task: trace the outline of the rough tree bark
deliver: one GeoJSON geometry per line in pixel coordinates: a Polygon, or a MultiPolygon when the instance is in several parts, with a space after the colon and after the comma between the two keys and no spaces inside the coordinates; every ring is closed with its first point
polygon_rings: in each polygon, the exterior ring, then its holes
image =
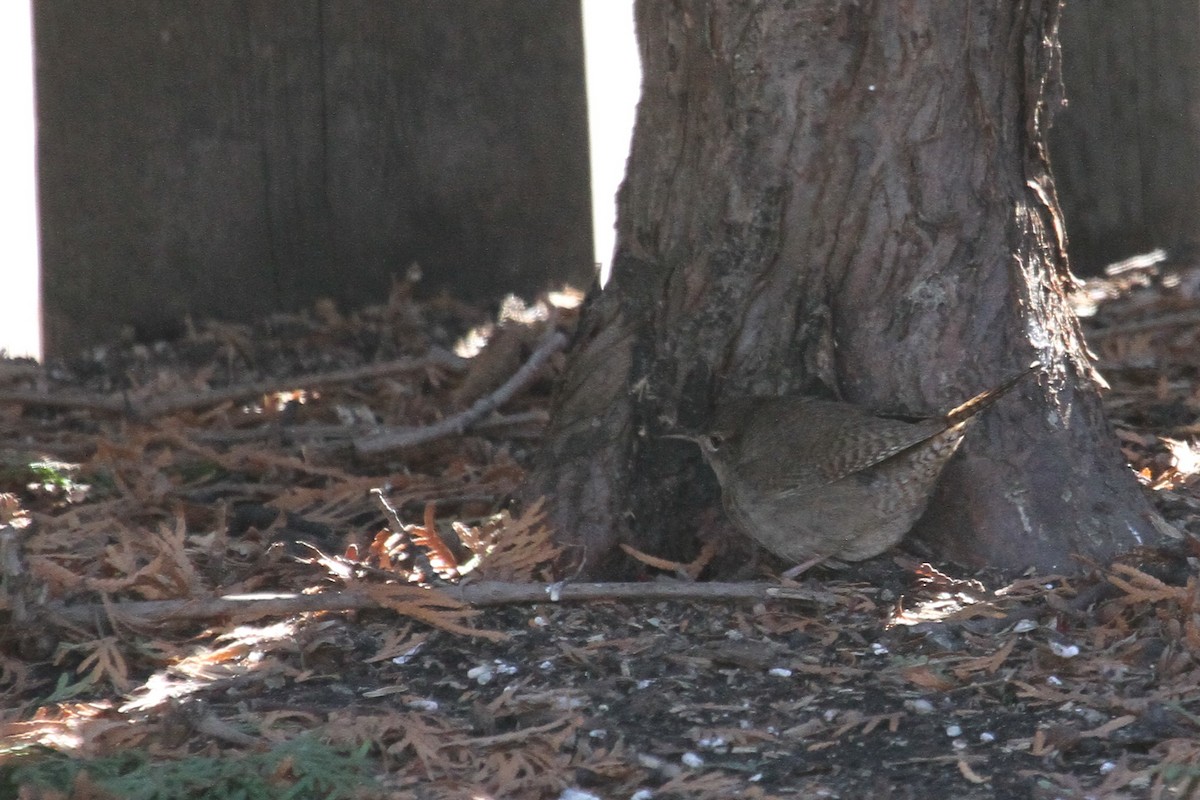
{"type": "Polygon", "coordinates": [[[1042,138],[1055,67],[1058,0],[968,4],[953,0],[763,3],[741,0],[639,0],[636,9],[645,80],[626,180],[619,196],[618,240],[611,283],[589,297],[532,487],[549,495],[560,534],[580,547],[592,572],[619,572],[619,540],[676,558],[694,552],[698,512],[720,501],[696,450],[657,436],[676,427],[702,429],[715,404],[731,396],[825,391],[876,409],[945,410],[1039,357],[1048,369],[986,413],[948,469],[915,535],[940,558],[1010,570],[1071,568],[1075,553],[1101,557],[1160,537],[1155,518],[1121,457],[1103,417],[1080,332],[1064,298],[1069,281],[1042,138]]]}

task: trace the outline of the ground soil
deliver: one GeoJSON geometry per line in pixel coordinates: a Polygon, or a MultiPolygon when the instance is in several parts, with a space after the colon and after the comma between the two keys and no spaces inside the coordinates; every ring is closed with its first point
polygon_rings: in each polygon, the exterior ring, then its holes
{"type": "MultiPolygon", "coordinates": [[[[711,580],[712,564],[646,566],[645,597],[573,599],[553,565],[565,562],[534,508],[512,501],[537,442],[561,354],[549,328],[572,325],[569,303],[508,304],[500,316],[443,299],[417,302],[402,283],[384,306],[345,315],[328,306],[251,326],[203,322],[174,343],[121,342],[58,366],[0,363],[0,549],[5,577],[0,638],[0,778],[24,798],[115,796],[98,777],[58,787],[30,766],[60,753],[93,765],[116,753],[138,751],[157,764],[213,755],[232,761],[306,734],[366,756],[367,770],[342,796],[412,798],[1173,798],[1200,793],[1200,623],[1197,572],[1200,457],[1193,445],[1200,416],[1200,269],[1140,262],[1082,287],[1077,298],[1101,371],[1112,386],[1106,400],[1127,457],[1178,536],[1171,548],[1130,554],[1113,564],[1082,564],[1074,575],[1026,575],[1014,580],[925,563],[903,548],[852,569],[816,567],[779,594],[778,565],[760,556],[740,576],[763,591],[751,598],[711,580]],[[381,426],[434,433],[402,447],[374,449],[381,426]],[[438,350],[491,336],[481,355],[461,361],[438,350]],[[548,366],[504,395],[522,364],[543,355],[548,366]],[[490,583],[533,590],[520,602],[481,593],[490,583]],[[667,581],[696,587],[687,598],[664,600],[652,591],[667,581]],[[487,411],[438,431],[438,421],[471,408],[487,411]],[[221,610],[201,603],[227,595],[252,595],[221,610]]],[[[284,793],[295,770],[272,777],[284,793]]]]}

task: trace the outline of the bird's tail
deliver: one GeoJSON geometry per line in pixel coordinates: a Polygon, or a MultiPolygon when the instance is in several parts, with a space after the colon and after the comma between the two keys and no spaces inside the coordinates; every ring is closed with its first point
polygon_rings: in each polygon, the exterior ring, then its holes
{"type": "Polygon", "coordinates": [[[1042,367],[1042,362],[1034,361],[1025,369],[1009,378],[997,386],[981,392],[952,410],[946,416],[947,420],[952,425],[967,419],[987,408],[1003,396],[1026,376],[1042,367]]]}

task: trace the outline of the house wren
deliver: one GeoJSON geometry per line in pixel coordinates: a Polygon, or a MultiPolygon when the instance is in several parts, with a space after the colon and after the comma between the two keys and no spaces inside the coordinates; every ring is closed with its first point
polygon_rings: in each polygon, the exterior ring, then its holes
{"type": "Polygon", "coordinates": [[[1036,363],[1000,385],[979,394],[944,415],[926,419],[883,416],[848,403],[803,397],[761,397],[736,400],[718,411],[713,433],[683,437],[697,443],[721,486],[724,507],[735,526],[780,557],[806,567],[828,558],[856,561],[874,557],[899,542],[923,513],[942,469],[958,447],[975,415],[997,400],[1040,364],[1036,363]]]}

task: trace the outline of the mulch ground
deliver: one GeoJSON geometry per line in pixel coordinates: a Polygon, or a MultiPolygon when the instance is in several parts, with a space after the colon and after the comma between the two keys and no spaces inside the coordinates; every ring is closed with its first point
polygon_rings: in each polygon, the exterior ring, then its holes
{"type": "Polygon", "coordinates": [[[1184,535],[1174,546],[1064,575],[1026,575],[1014,583],[917,562],[900,550],[850,571],[812,570],[794,584],[767,575],[743,585],[672,580],[625,587],[553,582],[558,551],[537,507],[511,502],[537,445],[577,299],[566,294],[506,303],[497,316],[444,298],[418,302],[401,280],[384,306],[343,314],[329,305],[247,326],[196,321],[173,343],[118,342],[59,365],[0,361],[0,795],[27,798],[192,797],[585,798],[1178,798],[1200,796],[1200,595],[1197,560],[1200,389],[1200,269],[1143,259],[1081,286],[1077,299],[1124,452],[1159,509],[1184,535]],[[228,775],[202,789],[179,775],[239,763],[266,776],[251,792],[228,775]],[[159,791],[127,788],[149,763],[159,791]]]}

